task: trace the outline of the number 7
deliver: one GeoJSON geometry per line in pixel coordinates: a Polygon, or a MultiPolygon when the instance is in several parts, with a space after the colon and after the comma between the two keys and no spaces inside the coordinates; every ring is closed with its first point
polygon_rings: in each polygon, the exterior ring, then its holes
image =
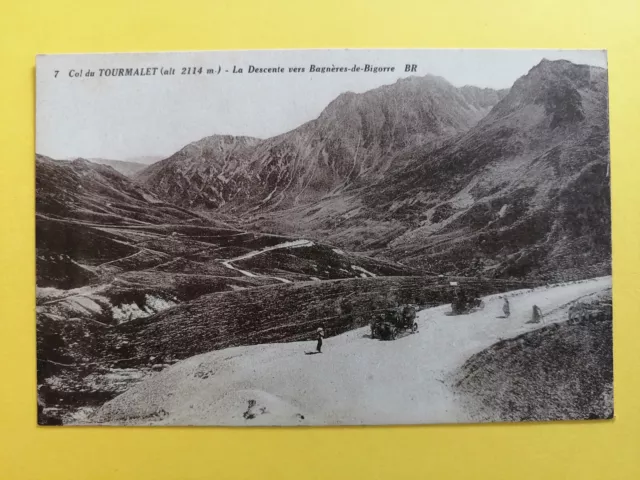
{"type": "Polygon", "coordinates": [[[57,76],[59,72],[60,71],[56,70],[54,76],[54,78],[57,78],[57,76]]]}

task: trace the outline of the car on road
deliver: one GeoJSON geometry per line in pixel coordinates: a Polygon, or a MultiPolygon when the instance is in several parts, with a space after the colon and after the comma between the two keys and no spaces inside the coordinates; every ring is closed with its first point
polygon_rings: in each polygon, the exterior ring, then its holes
{"type": "Polygon", "coordinates": [[[371,338],[375,338],[383,340],[395,340],[399,334],[407,332],[412,333],[416,333],[418,329],[417,321],[415,322],[417,310],[415,305],[406,305],[405,306],[388,309],[374,319],[371,323],[371,338]]]}

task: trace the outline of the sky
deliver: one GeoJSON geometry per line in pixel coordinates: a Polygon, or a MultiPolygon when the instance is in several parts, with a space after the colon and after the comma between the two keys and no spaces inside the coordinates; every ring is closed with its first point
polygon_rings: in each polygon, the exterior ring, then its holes
{"type": "Polygon", "coordinates": [[[318,116],[327,105],[340,94],[349,91],[359,93],[414,75],[432,74],[443,77],[456,86],[472,85],[499,89],[507,88],[544,58],[551,60],[565,59],[576,63],[607,67],[606,52],[598,50],[449,50],[293,50],[61,55],[40,55],[36,63],[36,152],[57,159],[82,157],[122,160],[134,160],[143,157],[168,157],[189,143],[214,134],[242,135],[266,138],[289,131],[318,116]],[[382,66],[395,68],[394,72],[310,73],[311,64],[320,67],[382,66]],[[99,75],[100,71],[114,68],[156,68],[156,75],[119,77],[99,75]],[[248,73],[250,65],[258,68],[281,67],[286,73],[248,73]],[[187,67],[203,67],[203,74],[180,74],[187,67]],[[289,67],[304,67],[306,72],[289,72],[289,67]],[[175,75],[160,75],[161,70],[175,69],[175,75]],[[416,65],[415,72],[406,72],[406,65],[416,65]],[[85,76],[88,70],[95,71],[95,76],[85,76]],[[243,69],[243,73],[233,73],[234,68],[243,69]],[[206,74],[207,69],[215,70],[215,74],[206,74]]]}

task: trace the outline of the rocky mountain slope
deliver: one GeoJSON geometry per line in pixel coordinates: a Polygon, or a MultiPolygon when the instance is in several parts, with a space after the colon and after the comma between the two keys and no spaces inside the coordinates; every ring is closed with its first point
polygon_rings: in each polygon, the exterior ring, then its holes
{"type": "Polygon", "coordinates": [[[570,278],[607,274],[610,267],[610,230],[608,100],[607,70],[599,68],[545,59],[517,81],[508,92],[470,87],[455,88],[439,77],[408,78],[363,94],[342,94],[326,108],[319,118],[281,136],[266,140],[214,136],[197,142],[140,173],[137,179],[159,197],[193,208],[233,214],[253,228],[318,239],[349,249],[443,273],[514,277],[528,276],[570,278]]]}
{"type": "Polygon", "coordinates": [[[84,159],[77,159],[72,161],[56,160],[40,155],[36,155],[36,211],[38,215],[53,218],[62,218],[109,224],[118,224],[127,223],[136,224],[189,221],[203,222],[204,218],[197,214],[167,203],[157,197],[147,189],[132,181],[109,166],[97,164],[84,159]]]}
{"type": "Polygon", "coordinates": [[[503,276],[544,275],[559,271],[572,275],[591,267],[601,269],[586,276],[608,273],[610,264],[610,223],[609,152],[607,72],[603,69],[576,65],[563,61],[544,61],[515,83],[508,95],[493,108],[489,115],[468,132],[438,150],[415,155],[412,162],[367,193],[364,202],[380,219],[393,212],[394,221],[399,219],[410,228],[386,245],[391,257],[428,265],[437,270],[458,271],[475,264],[478,271],[503,276]]]}
{"type": "Polygon", "coordinates": [[[242,214],[286,209],[297,205],[308,205],[331,193],[341,192],[359,185],[367,185],[383,178],[399,153],[416,145],[430,145],[465,131],[478,122],[505,93],[472,87],[456,88],[440,77],[427,76],[403,79],[392,85],[384,86],[362,94],[344,93],[329,104],[319,117],[288,133],[263,141],[244,137],[214,136],[192,143],[169,158],[155,164],[138,174],[137,179],[160,197],[184,207],[214,209],[242,214]]]}
{"type": "Polygon", "coordinates": [[[257,221],[267,230],[303,232],[349,248],[442,272],[496,276],[550,276],[573,278],[607,274],[610,267],[610,236],[609,145],[606,70],[562,61],[543,61],[515,83],[507,95],[473,128],[435,147],[417,147],[401,153],[383,179],[361,189],[338,196],[327,196],[315,204],[270,214],[257,221]]]}

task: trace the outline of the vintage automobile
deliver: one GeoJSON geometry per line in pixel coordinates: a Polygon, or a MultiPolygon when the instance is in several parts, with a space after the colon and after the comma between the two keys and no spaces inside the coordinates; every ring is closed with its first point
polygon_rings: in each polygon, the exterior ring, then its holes
{"type": "Polygon", "coordinates": [[[380,315],[371,322],[371,337],[383,340],[393,340],[397,338],[399,334],[406,332],[413,333],[417,332],[418,326],[416,320],[416,307],[411,304],[406,306],[389,309],[380,315]]]}
{"type": "Polygon", "coordinates": [[[452,313],[456,315],[467,314],[479,310],[483,309],[485,305],[481,299],[475,295],[466,294],[462,292],[458,292],[456,295],[454,300],[451,305],[452,313]]]}

